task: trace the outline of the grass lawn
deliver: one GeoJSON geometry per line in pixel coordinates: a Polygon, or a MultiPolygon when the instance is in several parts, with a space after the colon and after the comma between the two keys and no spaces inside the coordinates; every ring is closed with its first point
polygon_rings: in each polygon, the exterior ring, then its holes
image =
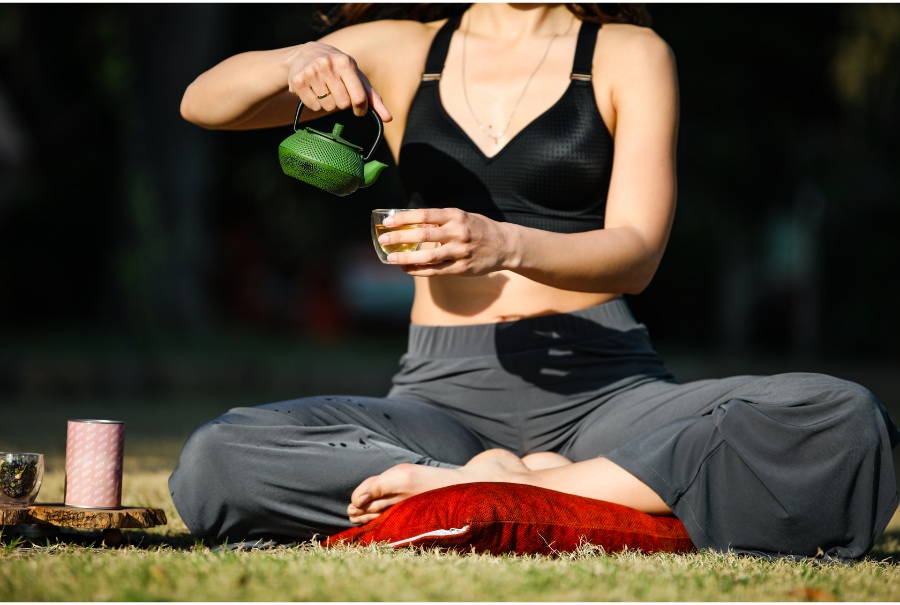
{"type": "MultiPolygon", "coordinates": [[[[47,471],[38,502],[63,501],[65,429],[67,418],[113,418],[127,421],[123,505],[163,508],[169,524],[146,531],[125,530],[126,545],[112,549],[101,545],[99,532],[64,532],[60,540],[31,542],[5,532],[0,538],[0,601],[284,601],[822,601],[900,601],[900,515],[895,516],[884,537],[866,559],[851,565],[766,560],[708,553],[681,555],[606,554],[589,548],[561,557],[499,557],[469,553],[458,554],[378,547],[344,547],[328,549],[309,544],[254,551],[215,550],[192,540],[171,502],[166,483],[184,439],[194,427],[235,405],[251,405],[279,399],[281,393],[299,392],[292,371],[301,364],[280,358],[268,380],[273,392],[214,397],[190,395],[189,383],[198,373],[184,373],[177,397],[136,398],[129,396],[42,398],[38,393],[0,402],[5,415],[0,430],[0,451],[44,451],[47,471]]],[[[104,385],[130,367],[125,363],[99,377],[104,385]]],[[[323,384],[304,391],[333,392],[333,384],[323,384]]],[[[34,371],[25,386],[44,379],[34,371]]],[[[885,400],[900,401],[895,392],[886,390],[885,400]]],[[[60,382],[60,393],[71,389],[71,382],[60,382]]],[[[370,372],[375,377],[385,373],[380,367],[370,372]]],[[[892,374],[882,384],[894,385],[892,374]]]]}
{"type": "MultiPolygon", "coordinates": [[[[852,565],[767,561],[744,557],[706,553],[683,555],[606,554],[589,548],[564,557],[499,557],[469,553],[458,554],[378,547],[324,548],[310,544],[253,551],[214,550],[192,540],[172,504],[165,484],[181,442],[159,438],[145,441],[135,438],[128,443],[123,501],[126,506],[151,506],[165,509],[169,524],[148,530],[125,530],[127,544],[113,549],[101,545],[99,532],[64,532],[60,540],[33,543],[7,534],[0,539],[0,601],[282,601],[739,601],[807,601],[811,600],[900,601],[900,516],[895,517],[887,533],[867,559],[852,565]]],[[[63,500],[63,459],[60,453],[50,453],[47,462],[48,473],[38,501],[51,502],[63,500]]]]}

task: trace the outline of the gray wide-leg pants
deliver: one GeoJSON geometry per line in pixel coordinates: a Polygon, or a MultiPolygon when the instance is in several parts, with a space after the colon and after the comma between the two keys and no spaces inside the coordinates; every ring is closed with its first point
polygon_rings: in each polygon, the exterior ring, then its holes
{"type": "Polygon", "coordinates": [[[651,345],[645,328],[634,319],[621,299],[582,311],[497,324],[451,327],[411,326],[409,347],[388,397],[312,397],[248,408],[236,408],[196,430],[186,443],[169,485],[178,512],[194,535],[214,541],[260,538],[295,540],[328,535],[350,526],[345,513],[351,491],[366,478],[402,462],[455,468],[486,449],[501,447],[520,455],[552,450],[577,461],[605,455],[652,487],[685,525],[697,547],[755,553],[852,558],[865,554],[884,530],[899,502],[891,452],[900,435],[876,397],[859,385],[819,374],[785,374],[767,377],[743,376],[678,384],[666,370],[651,345]]]}

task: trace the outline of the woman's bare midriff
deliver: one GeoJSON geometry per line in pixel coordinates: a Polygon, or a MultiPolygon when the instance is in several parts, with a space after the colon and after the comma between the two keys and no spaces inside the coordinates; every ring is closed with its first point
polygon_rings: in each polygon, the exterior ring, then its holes
{"type": "Polygon", "coordinates": [[[492,323],[559,313],[571,312],[591,307],[618,298],[621,294],[576,292],[559,289],[540,284],[510,271],[501,271],[478,277],[415,277],[415,294],[411,315],[412,323],[420,325],[447,326],[492,323]]]}

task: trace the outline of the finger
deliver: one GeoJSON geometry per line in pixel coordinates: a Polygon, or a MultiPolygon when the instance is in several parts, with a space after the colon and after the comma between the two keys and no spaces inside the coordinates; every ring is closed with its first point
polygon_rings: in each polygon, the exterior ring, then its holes
{"type": "Polygon", "coordinates": [[[392,252],[387,256],[388,262],[399,265],[406,271],[422,268],[434,269],[443,268],[456,262],[456,258],[451,258],[451,253],[446,250],[444,245],[436,248],[422,249],[411,252],[392,252]]]}
{"type": "Polygon", "coordinates": [[[385,104],[381,96],[372,88],[370,102],[373,108],[379,115],[382,119],[383,122],[388,122],[392,121],[393,117],[391,113],[385,104]]]}
{"type": "Polygon", "coordinates": [[[346,87],[343,82],[357,76],[357,67],[355,61],[347,55],[325,45],[313,44],[313,56],[289,76],[289,90],[298,95],[311,110],[319,110],[332,111],[337,108],[338,103],[346,103],[348,97],[343,91],[346,87]]]}
{"type": "Polygon", "coordinates": [[[337,104],[334,89],[331,85],[326,85],[324,91],[320,92],[314,88],[313,92],[316,96],[323,110],[329,112],[333,111],[337,108],[337,104]]]}
{"type": "Polygon", "coordinates": [[[324,110],[320,99],[318,99],[318,94],[311,88],[308,86],[295,91],[297,95],[304,105],[309,111],[319,111],[324,110]]]}
{"type": "Polygon", "coordinates": [[[336,104],[332,87],[323,81],[317,81],[295,91],[297,95],[303,103],[306,109],[313,112],[330,112],[336,109],[336,104]]]}
{"type": "Polygon", "coordinates": [[[343,84],[348,93],[348,98],[354,114],[359,117],[365,116],[368,111],[368,106],[369,92],[372,88],[365,75],[360,72],[342,77],[343,84]]]}
{"type": "Polygon", "coordinates": [[[289,91],[294,93],[310,111],[321,111],[323,106],[319,95],[329,92],[329,88],[325,80],[309,77],[300,77],[305,74],[301,74],[294,77],[289,83],[289,91]]]}
{"type": "Polygon", "coordinates": [[[382,246],[386,246],[406,244],[438,243],[442,238],[443,232],[441,228],[432,226],[421,226],[414,224],[407,228],[400,226],[391,227],[393,230],[384,232],[379,236],[378,241],[382,246]]]}
{"type": "Polygon", "coordinates": [[[368,111],[370,103],[383,122],[392,122],[393,116],[384,103],[383,99],[374,89],[368,79],[362,72],[356,71],[341,77],[342,82],[348,93],[349,104],[340,108],[345,109],[352,106],[354,114],[359,117],[366,115],[368,111]]]}
{"type": "Polygon", "coordinates": [[[402,210],[383,218],[382,223],[385,227],[397,227],[414,224],[423,222],[415,218],[422,215],[422,210],[402,210]]]}
{"type": "Polygon", "coordinates": [[[433,277],[441,275],[458,274],[460,271],[454,269],[457,263],[455,260],[447,259],[449,260],[442,261],[432,264],[420,264],[398,265],[404,272],[411,276],[418,277],[433,277]]]}
{"type": "Polygon", "coordinates": [[[445,211],[441,209],[408,209],[401,212],[397,212],[384,219],[383,223],[386,227],[416,224],[421,224],[429,226],[437,226],[445,224],[449,221],[449,214],[445,211]]]}
{"type": "Polygon", "coordinates": [[[338,78],[328,80],[328,89],[331,94],[323,100],[323,106],[327,100],[330,103],[333,109],[341,110],[345,110],[351,107],[352,103],[350,94],[344,81],[338,78]]]}

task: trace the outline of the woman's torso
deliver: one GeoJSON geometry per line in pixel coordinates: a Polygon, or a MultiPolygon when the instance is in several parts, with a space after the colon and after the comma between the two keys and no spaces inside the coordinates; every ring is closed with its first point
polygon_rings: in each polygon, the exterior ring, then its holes
{"type": "MultiPolygon", "coordinates": [[[[439,84],[439,107],[449,125],[460,130],[462,139],[478,148],[476,153],[488,162],[514,151],[520,137],[548,113],[552,113],[571,92],[570,77],[579,29],[577,21],[568,33],[555,39],[547,50],[548,40],[532,41],[537,50],[526,56],[519,47],[510,44],[508,54],[494,47],[489,50],[483,45],[490,43],[472,38],[466,41],[465,85],[470,101],[476,98],[471,111],[463,93],[462,32],[458,30],[452,37],[439,84]],[[510,91],[500,100],[494,117],[514,115],[506,135],[499,145],[483,134],[471,112],[483,109],[477,102],[492,90],[510,91]],[[539,70],[533,71],[546,50],[546,55],[539,70]],[[530,76],[531,80],[524,95],[518,98],[530,76]]],[[[455,325],[487,323],[579,310],[617,298],[618,294],[567,291],[541,284],[509,271],[499,271],[485,276],[416,278],[415,296],[411,316],[413,323],[424,325],[455,325]]],[[[421,85],[421,77],[432,42],[444,21],[426,24],[404,23],[370,24],[403,30],[403,49],[393,55],[392,70],[381,73],[373,61],[373,83],[391,110],[395,120],[385,126],[385,139],[399,164],[403,159],[402,149],[411,106],[421,85]]],[[[604,70],[593,67],[594,111],[598,112],[599,123],[608,138],[615,130],[615,116],[609,79],[604,79],[604,70]]],[[[598,66],[603,47],[599,42],[594,53],[594,65],[598,66]]],[[[442,207],[423,198],[418,203],[425,207],[442,207]]],[[[483,123],[492,117],[486,111],[478,119],[483,123]]],[[[602,229],[602,209],[595,228],[602,229]]],[[[605,198],[605,191],[598,191],[596,196],[605,198]]],[[[361,60],[361,68],[366,72],[367,66],[361,60]]]]}

